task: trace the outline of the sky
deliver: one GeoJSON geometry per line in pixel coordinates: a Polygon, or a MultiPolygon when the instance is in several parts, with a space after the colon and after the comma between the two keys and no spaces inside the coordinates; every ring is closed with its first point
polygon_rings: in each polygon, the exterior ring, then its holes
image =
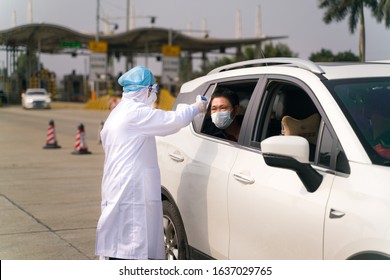
{"type": "MultiPolygon", "coordinates": [[[[115,33],[126,31],[126,7],[128,1],[133,9],[135,16],[135,27],[143,27],[150,26],[149,16],[156,16],[155,26],[186,31],[191,25],[194,30],[201,30],[206,26],[210,37],[221,38],[236,38],[236,17],[238,10],[241,16],[241,37],[254,37],[256,32],[256,9],[260,6],[261,16],[261,30],[263,35],[270,36],[288,36],[288,38],[272,42],[285,44],[301,58],[307,59],[314,52],[319,52],[322,48],[330,50],[334,53],[350,51],[358,55],[358,30],[351,34],[346,20],[329,24],[324,24],[323,17],[325,10],[318,8],[318,0],[170,0],[100,0],[99,16],[105,17],[119,25],[115,33]]],[[[97,0],[32,0],[32,22],[58,24],[82,32],[96,34],[97,0]]],[[[390,59],[390,29],[386,29],[384,22],[378,23],[372,16],[370,11],[366,9],[366,60],[379,60],[390,59]]],[[[69,55],[55,55],[41,54],[41,61],[46,68],[57,73],[57,77],[71,73],[73,69],[78,74],[85,74],[88,70],[88,62],[86,56],[73,58],[69,55]]],[[[0,30],[12,28],[14,23],[21,25],[29,23],[29,19],[27,11],[28,0],[0,0],[0,30]]],[[[161,63],[149,62],[148,66],[155,74],[159,75],[161,71],[161,63]]],[[[124,63],[116,62],[114,72],[124,71],[124,63]]],[[[0,67],[4,65],[5,57],[4,51],[0,51],[0,67]]],[[[100,31],[104,30],[104,23],[100,22],[100,31]]],[[[144,59],[137,59],[138,64],[145,63],[144,59]]],[[[194,37],[201,34],[197,31],[193,32],[194,37]]]]}

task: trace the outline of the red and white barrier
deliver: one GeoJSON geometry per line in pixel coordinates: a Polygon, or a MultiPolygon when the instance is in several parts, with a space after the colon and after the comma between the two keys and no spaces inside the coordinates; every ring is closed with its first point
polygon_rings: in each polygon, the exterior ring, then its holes
{"type": "Polygon", "coordinates": [[[54,121],[52,120],[50,120],[48,129],[47,134],[46,141],[46,145],[42,148],[47,149],[51,149],[60,148],[62,147],[57,144],[55,129],[54,121]]]}
{"type": "Polygon", "coordinates": [[[76,136],[74,148],[75,150],[71,153],[74,154],[91,154],[91,153],[88,149],[87,145],[86,140],[84,125],[82,124],[80,124],[77,131],[76,136]]]}

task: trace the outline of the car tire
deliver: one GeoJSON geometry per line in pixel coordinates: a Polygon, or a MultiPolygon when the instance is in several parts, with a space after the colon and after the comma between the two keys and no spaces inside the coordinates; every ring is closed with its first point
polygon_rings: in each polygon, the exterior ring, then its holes
{"type": "Polygon", "coordinates": [[[163,218],[164,232],[165,254],[165,258],[168,260],[183,260],[187,259],[188,245],[187,247],[186,236],[184,226],[178,211],[175,206],[171,203],[166,200],[162,202],[163,206],[163,218]]]}

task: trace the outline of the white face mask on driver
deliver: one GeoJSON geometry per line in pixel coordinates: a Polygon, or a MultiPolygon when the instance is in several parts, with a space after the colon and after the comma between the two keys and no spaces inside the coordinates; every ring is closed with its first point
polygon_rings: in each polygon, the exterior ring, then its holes
{"type": "Polygon", "coordinates": [[[233,120],[231,117],[231,111],[227,111],[225,112],[216,112],[212,114],[211,115],[212,121],[216,126],[217,127],[221,129],[225,129],[231,124],[233,120]]]}

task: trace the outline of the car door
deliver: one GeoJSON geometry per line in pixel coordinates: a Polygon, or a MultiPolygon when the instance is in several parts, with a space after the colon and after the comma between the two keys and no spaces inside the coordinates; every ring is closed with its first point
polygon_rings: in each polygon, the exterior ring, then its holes
{"type": "MultiPolygon", "coordinates": [[[[324,220],[327,202],[335,175],[320,171],[320,167],[315,167],[322,177],[322,181],[318,189],[314,192],[308,192],[295,171],[288,169],[268,166],[260,149],[260,141],[269,137],[284,133],[277,115],[280,108],[276,94],[284,89],[292,89],[289,93],[296,102],[295,92],[299,91],[306,94],[302,87],[290,81],[284,81],[270,77],[264,87],[264,96],[261,91],[257,93],[257,104],[262,104],[251,115],[250,124],[248,124],[248,146],[239,150],[229,178],[228,195],[228,211],[230,232],[229,251],[229,259],[323,259],[323,244],[324,220]]],[[[322,119],[320,127],[324,126],[323,117],[321,111],[317,110],[322,119]]],[[[305,105],[305,109],[295,108],[300,113],[310,107],[305,105]]],[[[320,135],[315,143],[320,145],[320,135]]],[[[289,106],[298,106],[295,102],[289,106]]],[[[314,104],[313,111],[317,111],[314,104]]],[[[313,113],[308,111],[307,115],[313,113]]]]}
{"type": "MultiPolygon", "coordinates": [[[[229,237],[228,208],[227,199],[229,175],[241,145],[237,142],[220,138],[214,135],[208,134],[209,116],[207,112],[203,119],[194,119],[194,132],[187,129],[180,139],[175,135],[175,142],[170,142],[168,149],[168,154],[177,156],[184,156],[182,161],[187,163],[180,168],[168,168],[172,170],[177,170],[176,174],[169,175],[178,177],[177,203],[184,223],[189,245],[198,252],[217,259],[228,259],[229,237]]],[[[245,118],[246,107],[257,83],[257,77],[242,80],[217,83],[209,86],[206,92],[207,99],[220,87],[227,88],[233,91],[239,96],[242,118],[245,118]]]]}
{"type": "MultiPolygon", "coordinates": [[[[213,137],[199,132],[205,116],[201,114],[194,118],[193,124],[182,129],[176,134],[158,138],[159,162],[161,170],[161,181],[163,186],[173,198],[183,221],[192,258],[211,258],[228,259],[228,246],[229,234],[227,212],[227,180],[236,156],[236,151],[234,143],[213,137]]],[[[205,95],[209,98],[215,88],[215,84],[206,87],[205,95]]],[[[187,105],[179,103],[178,107],[187,105]]]]}
{"type": "Polygon", "coordinates": [[[227,196],[228,178],[237,154],[237,149],[234,144],[215,139],[202,139],[197,149],[197,151],[192,162],[188,164],[186,168],[182,174],[180,188],[178,195],[178,200],[181,205],[181,214],[185,222],[187,236],[190,246],[207,255],[217,259],[228,259],[229,232],[227,196]],[[179,201],[186,201],[186,206],[179,201]]]}
{"type": "Polygon", "coordinates": [[[178,134],[165,137],[159,140],[160,157],[158,162],[164,171],[161,175],[163,185],[169,188],[169,191],[174,198],[184,224],[189,246],[201,255],[194,258],[203,258],[202,254],[219,259],[228,259],[228,247],[229,233],[227,213],[227,182],[229,174],[236,157],[236,149],[233,144],[217,139],[212,139],[206,136],[195,136],[191,128],[187,127],[181,130],[178,134]]]}

